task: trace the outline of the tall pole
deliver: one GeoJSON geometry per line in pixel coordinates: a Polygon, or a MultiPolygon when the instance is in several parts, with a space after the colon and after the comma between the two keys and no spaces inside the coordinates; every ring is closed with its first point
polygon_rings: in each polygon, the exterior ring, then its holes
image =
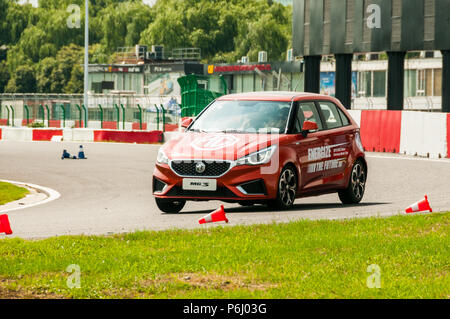
{"type": "MultiPolygon", "coordinates": [[[[89,61],[88,60],[89,38],[89,13],[88,6],[89,0],[85,0],[85,46],[84,67],[84,98],[85,112],[89,111],[88,110],[88,65],[89,61]]],[[[86,123],[89,117],[85,116],[86,123]]],[[[87,127],[87,123],[86,124],[85,122],[85,127],[87,127]]]]}

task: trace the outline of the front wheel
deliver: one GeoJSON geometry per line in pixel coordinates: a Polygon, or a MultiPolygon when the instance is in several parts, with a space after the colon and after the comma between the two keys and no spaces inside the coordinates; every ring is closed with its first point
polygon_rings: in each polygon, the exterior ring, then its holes
{"type": "Polygon", "coordinates": [[[339,197],[343,204],[355,204],[359,203],[362,199],[364,194],[366,182],[367,174],[367,170],[362,160],[358,159],[353,166],[351,173],[350,178],[349,184],[347,188],[338,192],[339,197]]]}
{"type": "Polygon", "coordinates": [[[277,198],[268,202],[268,207],[271,209],[279,209],[283,210],[288,209],[293,206],[296,197],[297,189],[297,175],[292,165],[284,167],[280,175],[278,185],[277,198]]]}
{"type": "Polygon", "coordinates": [[[165,213],[171,214],[175,214],[180,212],[183,208],[185,206],[186,200],[169,200],[165,199],[155,198],[156,203],[159,209],[165,213]]]}

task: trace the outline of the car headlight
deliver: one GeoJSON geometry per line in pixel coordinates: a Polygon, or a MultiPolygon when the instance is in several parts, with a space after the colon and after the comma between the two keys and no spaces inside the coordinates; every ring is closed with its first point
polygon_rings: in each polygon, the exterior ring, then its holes
{"type": "Polygon", "coordinates": [[[259,151],[250,154],[246,156],[240,158],[236,161],[236,165],[259,165],[268,163],[276,149],[276,145],[274,145],[259,151]]]}
{"type": "Polygon", "coordinates": [[[161,148],[160,148],[157,155],[157,162],[161,164],[168,164],[169,160],[168,158],[162,150],[161,148]]]}

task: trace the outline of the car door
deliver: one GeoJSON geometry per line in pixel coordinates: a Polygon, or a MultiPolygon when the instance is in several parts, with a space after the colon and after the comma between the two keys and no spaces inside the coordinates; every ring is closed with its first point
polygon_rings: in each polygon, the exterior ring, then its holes
{"type": "Polygon", "coordinates": [[[297,157],[297,164],[300,168],[301,173],[300,184],[300,191],[303,192],[313,191],[323,185],[323,173],[321,167],[321,159],[325,136],[323,128],[324,128],[321,118],[315,103],[313,101],[309,102],[299,102],[297,106],[296,115],[293,129],[296,136],[295,146],[297,157]],[[304,120],[316,122],[318,126],[318,130],[314,132],[309,132],[306,137],[302,135],[302,128],[304,120]]]}
{"type": "Polygon", "coordinates": [[[350,121],[340,109],[337,105],[330,101],[316,101],[324,126],[324,132],[326,132],[326,136],[324,138],[324,144],[327,148],[327,157],[323,159],[323,171],[324,185],[332,188],[344,183],[345,170],[348,165],[351,143],[353,136],[353,131],[350,125],[350,121]]]}

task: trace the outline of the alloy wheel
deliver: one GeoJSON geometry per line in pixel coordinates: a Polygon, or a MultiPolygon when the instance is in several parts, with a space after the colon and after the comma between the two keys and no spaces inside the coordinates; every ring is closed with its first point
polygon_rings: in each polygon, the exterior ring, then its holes
{"type": "Polygon", "coordinates": [[[283,203],[285,206],[289,206],[294,202],[296,193],[297,185],[295,174],[290,168],[286,168],[283,172],[280,178],[279,184],[280,198],[283,203]]]}
{"type": "Polygon", "coordinates": [[[354,167],[353,168],[351,178],[352,187],[352,191],[356,199],[360,200],[362,197],[364,193],[365,185],[365,178],[366,178],[365,174],[364,169],[360,163],[356,163],[354,167]]]}

